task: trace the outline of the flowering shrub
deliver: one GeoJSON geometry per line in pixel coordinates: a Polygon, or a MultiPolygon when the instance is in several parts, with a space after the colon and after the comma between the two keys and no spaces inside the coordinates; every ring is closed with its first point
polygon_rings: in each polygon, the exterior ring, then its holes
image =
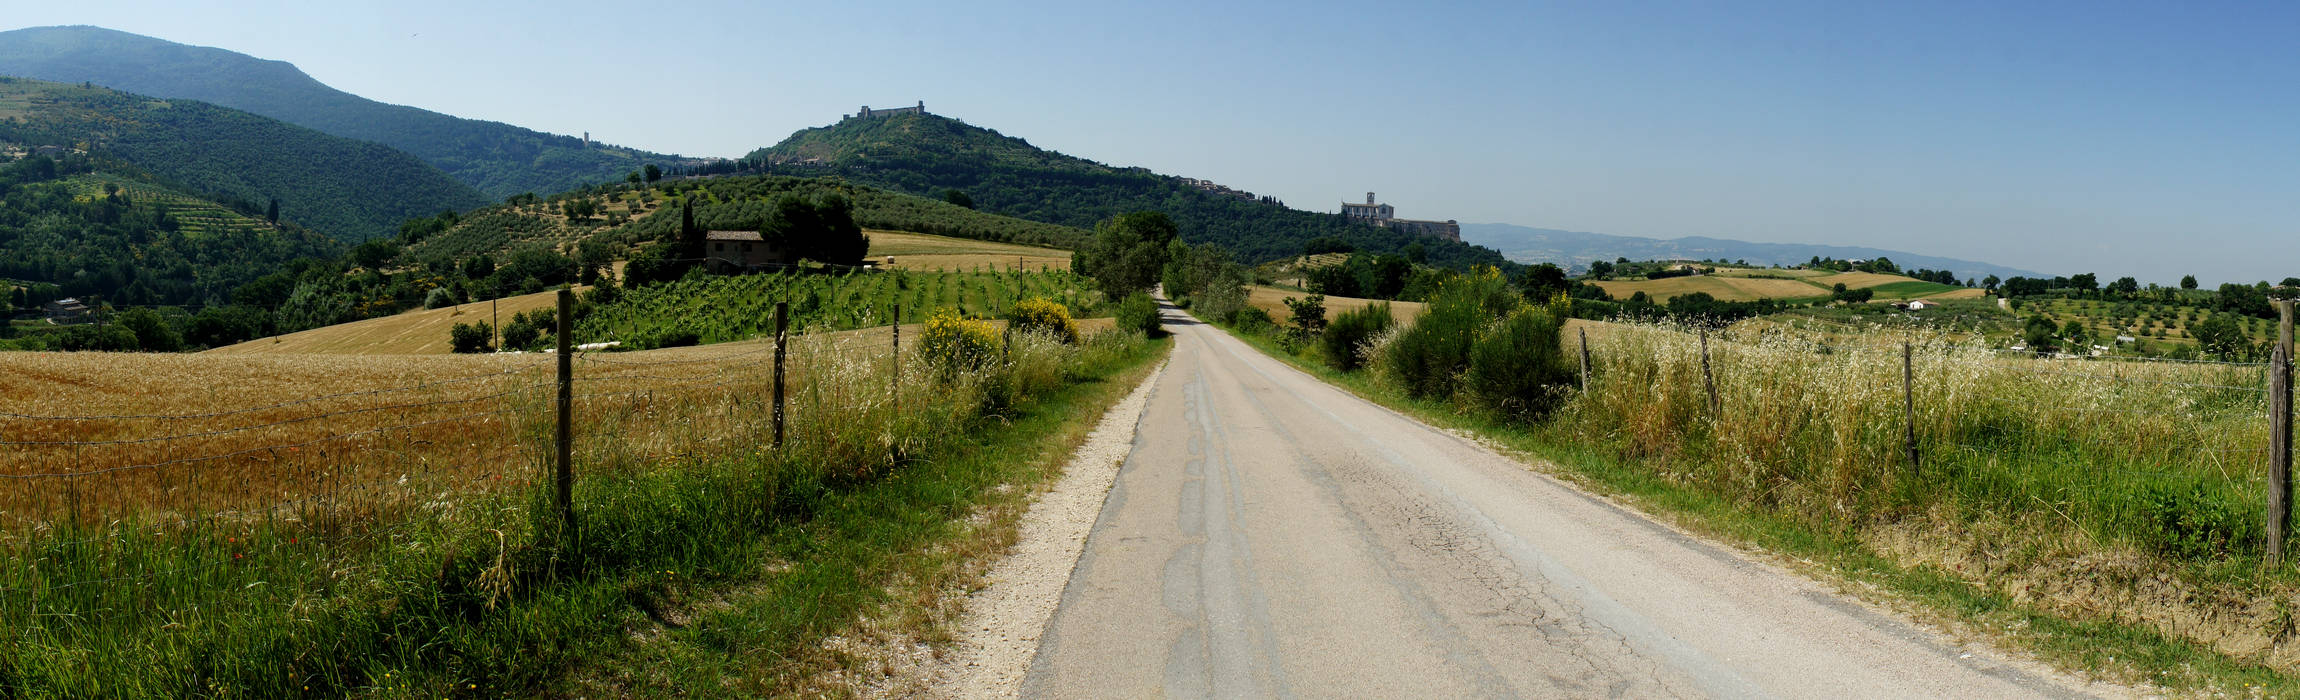
{"type": "Polygon", "coordinates": [[[1079,339],[1077,327],[1067,307],[1058,302],[1043,298],[1031,298],[1018,303],[1014,309],[1011,329],[1017,333],[1036,332],[1057,339],[1066,344],[1076,344],[1079,339]]]}
{"type": "Polygon", "coordinates": [[[945,308],[936,311],[926,319],[920,348],[931,366],[944,375],[981,367],[994,359],[999,349],[999,336],[991,324],[983,320],[963,318],[956,310],[945,308]]]}

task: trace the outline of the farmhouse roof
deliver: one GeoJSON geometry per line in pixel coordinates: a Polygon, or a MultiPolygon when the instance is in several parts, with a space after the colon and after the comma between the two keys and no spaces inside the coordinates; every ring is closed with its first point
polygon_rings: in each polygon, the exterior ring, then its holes
{"type": "Polygon", "coordinates": [[[742,241],[763,242],[763,237],[761,233],[756,231],[727,231],[713,230],[706,233],[706,240],[715,241],[742,241]]]}

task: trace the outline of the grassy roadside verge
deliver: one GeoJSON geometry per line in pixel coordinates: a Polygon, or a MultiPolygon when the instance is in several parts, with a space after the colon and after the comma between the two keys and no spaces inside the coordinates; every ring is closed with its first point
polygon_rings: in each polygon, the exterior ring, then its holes
{"type": "MultiPolygon", "coordinates": [[[[531,696],[566,687],[666,631],[694,630],[724,653],[755,659],[788,659],[815,653],[889,598],[885,591],[920,549],[953,540],[954,520],[967,520],[1060,455],[1172,345],[1108,331],[1069,345],[1043,333],[1016,332],[1004,341],[986,322],[950,323],[977,343],[966,357],[937,355],[920,342],[905,381],[891,381],[879,344],[851,336],[800,337],[792,346],[788,445],[769,450],[763,429],[771,412],[762,380],[579,405],[575,497],[579,531],[564,534],[547,489],[517,482],[528,470],[506,466],[502,488],[442,491],[436,482],[402,477],[409,501],[374,499],[275,518],[218,518],[150,528],[140,521],[78,527],[35,539],[0,536],[12,577],[0,589],[0,697],[470,697],[531,696]],[[758,604],[751,619],[712,617],[745,599],[758,604]]],[[[668,694],[692,679],[691,693],[755,696],[794,686],[817,666],[747,666],[742,690],[701,674],[607,687],[614,694],[668,694]]],[[[723,369],[675,364],[703,376],[764,377],[750,362],[723,369]]],[[[518,428],[547,411],[512,412],[518,428]]],[[[539,441],[532,429],[511,438],[539,441]]]]}
{"type": "Polygon", "coordinates": [[[823,495],[807,516],[773,524],[757,538],[763,545],[738,561],[715,563],[724,572],[700,582],[662,574],[632,581],[645,595],[617,613],[618,641],[596,650],[546,686],[563,695],[840,696],[856,694],[891,672],[882,647],[948,640],[946,625],[961,611],[950,591],[966,589],[992,562],[992,556],[1011,542],[1032,494],[1059,476],[1062,465],[1109,408],[1141,383],[1172,349],[1172,339],[1159,339],[1086,381],[1050,393],[991,430],[978,431],[946,453],[858,489],[823,495]]]}
{"type": "Polygon", "coordinates": [[[1871,548],[1853,528],[1743,506],[1698,484],[1666,479],[1659,465],[1619,457],[1581,443],[1556,430],[1460,411],[1454,403],[1410,399],[1363,372],[1346,373],[1333,370],[1314,356],[1314,349],[1299,355],[1267,335],[1231,330],[1233,335],[1267,354],[1338,387],[1436,426],[1471,433],[1499,447],[1554,463],[1552,473],[1706,535],[1774,554],[1784,563],[1836,582],[1846,590],[1940,623],[1962,635],[1982,637],[2026,652],[2076,673],[2186,692],[2246,693],[2279,696],[2300,693],[2300,684],[2261,664],[2227,655],[2201,643],[2165,635],[2154,628],[2105,619],[2068,617],[2020,600],[2014,592],[1927,564],[1906,564],[1871,548]]]}

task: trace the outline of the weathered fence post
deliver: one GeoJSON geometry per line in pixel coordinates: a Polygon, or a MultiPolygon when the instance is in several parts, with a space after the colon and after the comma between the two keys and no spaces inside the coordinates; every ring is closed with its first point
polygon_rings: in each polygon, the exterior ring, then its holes
{"type": "Polygon", "coordinates": [[[1905,449],[1908,463],[1912,474],[1918,471],[1920,466],[1913,402],[1913,353],[1912,344],[1908,341],[1904,341],[1903,355],[1904,363],[1904,379],[1905,449]]]}
{"type": "Polygon", "coordinates": [[[785,434],[785,353],[787,333],[787,315],[788,305],[786,301],[777,301],[775,308],[775,341],[773,372],[773,446],[778,449],[783,446],[785,434]]]}
{"type": "Polygon", "coordinates": [[[555,478],[556,504],[561,511],[565,535],[571,542],[576,532],[576,519],[572,503],[572,471],[571,467],[572,437],[571,421],[572,401],[572,367],[571,336],[572,294],[569,289],[563,288],[557,292],[557,314],[555,332],[557,363],[556,440],[556,471],[555,478]]]}
{"type": "Polygon", "coordinates": [[[1587,337],[1586,326],[1579,328],[1580,350],[1580,370],[1581,389],[1584,393],[1588,392],[1591,360],[1587,337]]]}
{"type": "Polygon", "coordinates": [[[1700,331],[1701,356],[1703,377],[1712,413],[1721,412],[1721,400],[1714,382],[1709,350],[1708,331],[1704,326],[1700,331]]]}
{"type": "Polygon", "coordinates": [[[893,307],[894,322],[892,326],[892,353],[891,360],[893,367],[891,383],[893,390],[893,404],[896,414],[900,414],[901,387],[903,370],[900,345],[901,307],[897,302],[893,307]]]}
{"type": "Polygon", "coordinates": [[[490,351],[501,351],[501,326],[497,306],[499,299],[490,299],[491,325],[490,351]]]}
{"type": "Polygon", "coordinates": [[[2292,403],[2293,325],[2294,302],[2290,300],[2276,300],[2275,305],[2279,313],[2278,334],[2271,364],[2270,412],[2271,430],[2268,521],[2266,530],[2268,558],[2271,563],[2281,563],[2284,556],[2284,542],[2290,518],[2293,409],[2292,403]]]}

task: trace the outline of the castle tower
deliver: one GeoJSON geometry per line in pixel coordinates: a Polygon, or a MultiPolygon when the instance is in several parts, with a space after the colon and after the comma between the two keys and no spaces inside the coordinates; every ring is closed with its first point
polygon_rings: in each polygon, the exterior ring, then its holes
{"type": "Polygon", "coordinates": [[[1371,205],[1376,203],[1375,193],[1370,191],[1366,194],[1366,204],[1371,205]]]}

